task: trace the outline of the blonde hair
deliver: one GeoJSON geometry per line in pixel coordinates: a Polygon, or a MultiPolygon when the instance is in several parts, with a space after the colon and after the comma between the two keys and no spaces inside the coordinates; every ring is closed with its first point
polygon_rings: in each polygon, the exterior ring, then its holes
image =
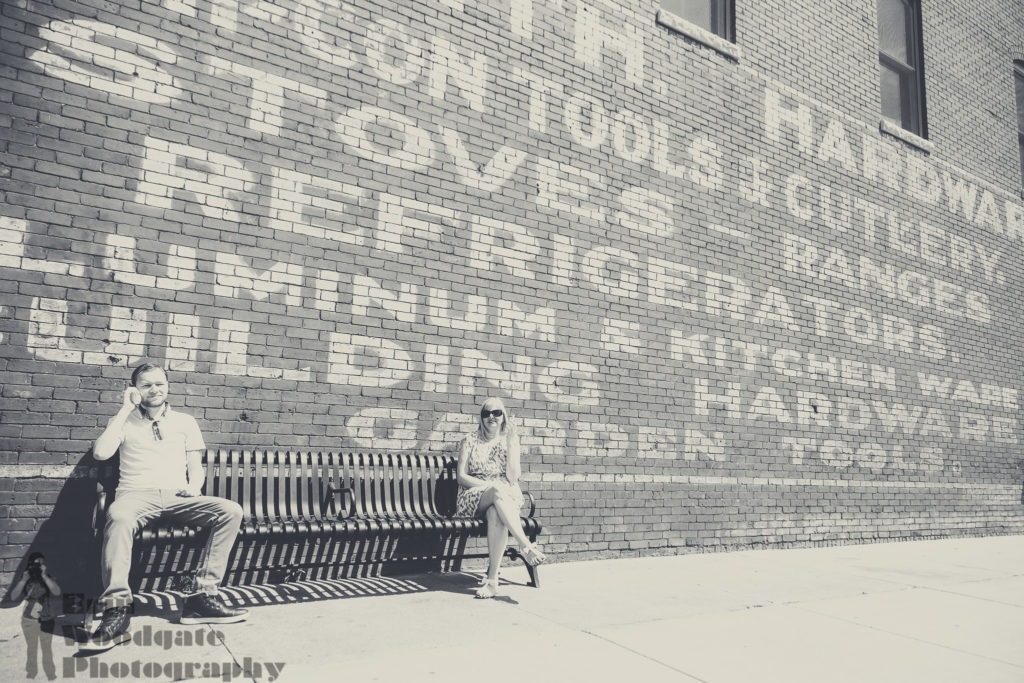
{"type": "MultiPolygon", "coordinates": [[[[481,407],[481,413],[490,402],[495,409],[500,408],[503,412],[501,425],[499,429],[499,434],[506,438],[507,451],[506,476],[510,481],[517,481],[521,473],[521,466],[520,462],[521,452],[518,438],[513,438],[513,432],[509,427],[509,413],[501,398],[492,397],[485,400],[481,407]]],[[[478,441],[486,437],[482,414],[478,417],[479,423],[476,435],[478,441]]]]}
{"type": "Polygon", "coordinates": [[[486,436],[486,431],[483,418],[482,413],[488,403],[496,403],[503,413],[502,420],[499,430],[499,434],[505,435],[507,433],[508,421],[508,412],[503,402],[500,398],[492,397],[485,400],[480,409],[480,414],[478,414],[478,425],[477,434],[478,438],[482,438],[486,436]]]}

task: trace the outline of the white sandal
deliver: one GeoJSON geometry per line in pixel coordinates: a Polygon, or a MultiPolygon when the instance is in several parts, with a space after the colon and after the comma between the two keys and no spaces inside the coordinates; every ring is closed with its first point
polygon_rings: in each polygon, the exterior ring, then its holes
{"type": "Polygon", "coordinates": [[[498,580],[487,580],[485,579],[475,593],[475,597],[481,599],[487,599],[495,597],[498,593],[498,580]]]}
{"type": "Polygon", "coordinates": [[[520,553],[528,564],[535,566],[541,564],[547,560],[546,556],[535,544],[531,543],[523,547],[520,551],[520,553]]]}

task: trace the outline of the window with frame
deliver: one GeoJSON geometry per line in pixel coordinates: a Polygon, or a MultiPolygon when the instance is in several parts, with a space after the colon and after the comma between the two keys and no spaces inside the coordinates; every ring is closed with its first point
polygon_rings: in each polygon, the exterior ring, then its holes
{"type": "Polygon", "coordinates": [[[1021,182],[1024,187],[1024,61],[1014,61],[1015,90],[1017,117],[1018,138],[1019,154],[1021,166],[1021,182]]]}
{"type": "Polygon", "coordinates": [[[661,8],[711,33],[734,43],[734,31],[733,0],[662,0],[661,8]]]}
{"type": "Polygon", "coordinates": [[[920,6],[916,0],[877,0],[882,116],[898,124],[901,128],[921,137],[926,137],[922,59],[923,54],[921,36],[920,6]]]}

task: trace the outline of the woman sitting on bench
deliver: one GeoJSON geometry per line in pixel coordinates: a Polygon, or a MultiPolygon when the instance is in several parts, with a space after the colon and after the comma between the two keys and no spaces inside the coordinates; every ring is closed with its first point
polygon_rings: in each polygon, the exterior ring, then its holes
{"type": "Polygon", "coordinates": [[[476,593],[477,598],[493,598],[497,593],[499,567],[511,532],[520,547],[523,558],[533,566],[545,561],[546,557],[523,533],[519,510],[523,503],[523,495],[518,482],[521,471],[519,438],[511,418],[500,399],[489,397],[482,406],[478,428],[462,440],[457,469],[457,478],[460,488],[457,499],[456,516],[485,518],[487,522],[489,564],[486,578],[476,593]]]}

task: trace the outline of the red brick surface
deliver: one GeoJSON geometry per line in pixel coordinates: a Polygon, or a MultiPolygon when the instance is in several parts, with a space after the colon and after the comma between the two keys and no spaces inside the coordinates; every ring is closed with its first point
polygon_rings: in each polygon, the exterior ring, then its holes
{"type": "Polygon", "coordinates": [[[300,2],[182,0],[126,3],[18,1],[0,6],[0,496],[0,570],[13,571],[117,404],[131,365],[146,357],[168,364],[177,404],[197,417],[211,446],[438,451],[453,448],[486,395],[504,396],[522,426],[527,486],[538,498],[548,551],[567,558],[760,545],[805,544],[1024,531],[1019,443],[1022,203],[1011,61],[1024,55],[1024,12],[1019,2],[926,2],[922,13],[929,140],[908,142],[881,131],[875,2],[737,2],[735,51],[727,55],[657,22],[658,2],[300,2]]]}

